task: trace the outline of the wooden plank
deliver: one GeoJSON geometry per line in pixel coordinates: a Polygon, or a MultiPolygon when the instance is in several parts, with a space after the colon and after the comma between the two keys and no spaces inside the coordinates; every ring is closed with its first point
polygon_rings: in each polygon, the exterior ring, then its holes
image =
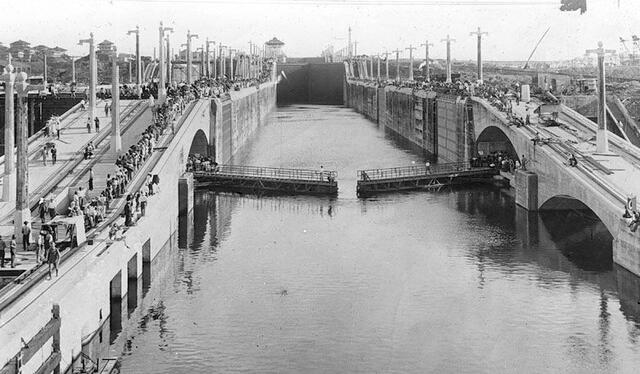
{"type": "Polygon", "coordinates": [[[49,374],[53,372],[60,365],[61,357],[60,352],[53,352],[47,359],[33,374],[49,374]]]}
{"type": "Polygon", "coordinates": [[[60,319],[52,318],[27,344],[28,347],[24,347],[21,349],[22,355],[22,359],[23,363],[28,362],[41,348],[55,333],[59,331],[61,323],[60,319]]]}
{"type": "Polygon", "coordinates": [[[0,374],[15,374],[17,373],[16,368],[16,359],[15,357],[5,364],[5,366],[1,369],[0,370],[0,374]]]}

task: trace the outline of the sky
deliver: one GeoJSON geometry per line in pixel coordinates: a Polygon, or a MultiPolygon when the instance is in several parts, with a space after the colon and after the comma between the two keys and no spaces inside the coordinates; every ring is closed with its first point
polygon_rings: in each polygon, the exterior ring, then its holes
{"type": "Polygon", "coordinates": [[[424,47],[419,47],[427,38],[431,44],[430,58],[445,58],[446,46],[441,40],[449,34],[456,42],[452,44],[452,58],[462,60],[474,59],[476,55],[476,37],[468,34],[479,27],[488,33],[483,40],[483,59],[488,60],[526,60],[545,30],[551,28],[532,60],[562,60],[584,55],[586,49],[596,48],[598,41],[603,41],[605,48],[623,50],[618,37],[629,39],[633,33],[640,35],[640,10],[637,0],[587,0],[588,8],[586,13],[558,11],[561,0],[267,0],[23,0],[8,6],[11,17],[5,17],[0,40],[4,45],[21,38],[35,45],[60,46],[68,50],[70,55],[86,55],[89,47],[77,45],[78,40],[87,38],[92,31],[98,43],[106,38],[116,43],[119,52],[135,52],[135,38],[125,33],[139,24],[141,31],[141,47],[143,55],[151,55],[158,42],[159,21],[173,28],[172,45],[185,44],[187,29],[200,36],[194,43],[197,48],[206,38],[239,49],[248,49],[249,41],[263,43],[275,36],[285,43],[284,52],[291,57],[318,56],[327,45],[332,44],[338,49],[346,45],[349,25],[353,31],[353,40],[358,41],[357,54],[375,54],[403,48],[402,57],[408,57],[408,47],[412,45],[421,48],[413,52],[416,57],[424,56],[424,47]]]}

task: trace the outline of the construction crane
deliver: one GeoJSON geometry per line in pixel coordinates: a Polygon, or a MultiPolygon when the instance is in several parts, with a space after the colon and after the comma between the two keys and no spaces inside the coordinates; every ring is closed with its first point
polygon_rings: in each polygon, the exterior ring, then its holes
{"type": "Polygon", "coordinates": [[[529,67],[529,63],[535,52],[542,41],[549,31],[550,29],[550,27],[549,26],[537,43],[534,48],[523,67],[523,69],[528,69],[529,67]]]}

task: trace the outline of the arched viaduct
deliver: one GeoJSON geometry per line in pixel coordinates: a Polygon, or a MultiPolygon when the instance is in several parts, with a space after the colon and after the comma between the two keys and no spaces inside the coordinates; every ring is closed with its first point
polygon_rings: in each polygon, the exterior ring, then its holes
{"type": "Polygon", "coordinates": [[[524,156],[527,160],[527,171],[517,171],[515,180],[516,203],[529,210],[589,209],[595,213],[613,236],[613,253],[614,261],[636,274],[640,275],[640,233],[631,232],[622,216],[625,197],[600,177],[599,172],[588,171],[581,165],[572,168],[567,165],[567,156],[548,145],[541,144],[535,145],[532,140],[533,134],[524,127],[510,126],[501,113],[483,100],[472,98],[475,148],[479,142],[508,140],[520,159],[524,156]]]}

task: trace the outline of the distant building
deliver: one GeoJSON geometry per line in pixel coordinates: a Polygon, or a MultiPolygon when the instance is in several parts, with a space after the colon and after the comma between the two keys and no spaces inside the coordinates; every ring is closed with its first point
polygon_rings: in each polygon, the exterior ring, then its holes
{"type": "Polygon", "coordinates": [[[109,54],[113,51],[114,43],[110,41],[106,40],[103,41],[97,45],[97,53],[105,55],[109,54]]]}
{"type": "Polygon", "coordinates": [[[275,37],[265,43],[266,49],[265,53],[267,58],[275,58],[277,62],[286,63],[286,56],[282,49],[285,43],[279,40],[275,37]]]}
{"type": "Polygon", "coordinates": [[[63,57],[67,51],[67,50],[58,46],[55,47],[50,50],[50,51],[51,56],[56,58],[63,57]]]}
{"type": "Polygon", "coordinates": [[[9,50],[13,57],[18,58],[20,57],[19,54],[22,54],[22,58],[26,58],[30,56],[32,54],[32,50],[30,46],[30,43],[22,40],[18,40],[10,44],[9,50]]]}

